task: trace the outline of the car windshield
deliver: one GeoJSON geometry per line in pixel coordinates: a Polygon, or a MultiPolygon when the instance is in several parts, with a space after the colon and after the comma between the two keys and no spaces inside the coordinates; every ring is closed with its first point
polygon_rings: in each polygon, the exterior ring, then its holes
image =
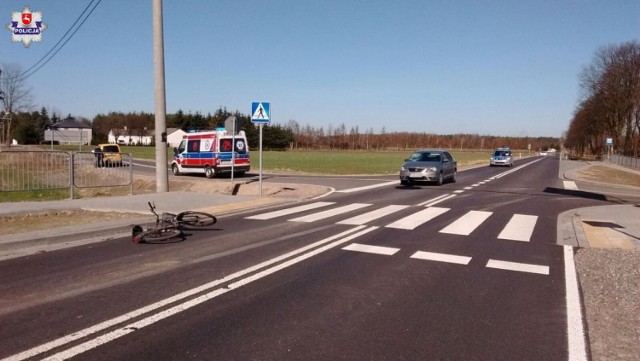
{"type": "Polygon", "coordinates": [[[494,156],[510,156],[510,152],[509,151],[505,151],[501,150],[499,151],[495,151],[494,156]]]}
{"type": "Polygon", "coordinates": [[[103,148],[103,152],[112,152],[117,153],[119,152],[119,148],[116,146],[104,146],[103,148]]]}
{"type": "Polygon", "coordinates": [[[439,162],[441,159],[441,155],[438,153],[426,153],[417,152],[412,155],[410,159],[411,161],[432,162],[439,162]]]}

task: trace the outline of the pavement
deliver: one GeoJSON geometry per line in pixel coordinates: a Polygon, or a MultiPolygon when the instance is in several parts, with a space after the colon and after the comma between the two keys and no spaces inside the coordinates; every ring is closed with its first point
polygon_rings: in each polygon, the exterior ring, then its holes
{"type": "MultiPolygon", "coordinates": [[[[36,253],[96,242],[130,235],[132,224],[145,224],[153,220],[147,202],[154,202],[159,212],[178,213],[187,210],[200,210],[220,216],[277,205],[296,202],[323,193],[326,189],[323,187],[316,192],[297,198],[250,195],[234,195],[180,191],[133,195],[37,202],[0,203],[0,217],[48,211],[76,210],[131,213],[130,217],[120,220],[53,228],[45,231],[32,231],[16,234],[0,236],[0,260],[14,258],[36,253]]],[[[561,214],[558,219],[557,243],[577,247],[640,248],[640,204],[612,204],[611,205],[574,209],[561,214]]],[[[561,160],[560,164],[559,179],[579,182],[588,188],[583,191],[588,191],[589,186],[601,186],[603,183],[592,183],[580,176],[580,170],[596,165],[602,165],[640,175],[640,172],[616,166],[608,163],[561,160]]],[[[640,187],[608,185],[615,193],[640,196],[640,187]]]]}
{"type": "Polygon", "coordinates": [[[618,185],[607,182],[607,177],[603,177],[601,182],[594,182],[581,176],[581,171],[593,166],[603,166],[616,170],[635,174],[640,176],[640,171],[626,168],[607,162],[560,160],[559,179],[578,182],[580,191],[597,193],[602,192],[615,200],[609,205],[574,209],[564,212],[558,217],[557,228],[557,244],[586,248],[603,248],[640,249],[640,203],[633,203],[621,201],[624,196],[633,196],[640,200],[640,181],[637,186],[618,185]]]}

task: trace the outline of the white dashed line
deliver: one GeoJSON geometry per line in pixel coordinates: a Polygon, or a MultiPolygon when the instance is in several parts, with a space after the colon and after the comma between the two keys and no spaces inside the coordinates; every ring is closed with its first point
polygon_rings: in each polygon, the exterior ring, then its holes
{"type": "Polygon", "coordinates": [[[336,202],[317,202],[295,207],[289,208],[277,211],[270,212],[256,215],[245,218],[247,219],[266,220],[304,211],[318,208],[334,204],[336,202]]]}
{"type": "Polygon", "coordinates": [[[445,201],[450,199],[456,197],[456,194],[451,194],[453,195],[448,195],[445,197],[433,202],[425,204],[424,206],[426,207],[430,207],[445,201]]]}
{"type": "Polygon", "coordinates": [[[386,255],[390,256],[395,254],[401,249],[397,248],[387,247],[368,245],[356,243],[353,243],[341,249],[345,250],[354,251],[373,254],[386,255]]]}
{"type": "Polygon", "coordinates": [[[450,210],[447,208],[431,207],[398,220],[386,226],[388,228],[392,228],[410,230],[414,229],[420,225],[427,222],[432,219],[450,210]]]}
{"type": "Polygon", "coordinates": [[[369,222],[388,215],[409,207],[410,206],[404,205],[390,205],[355,217],[353,217],[336,223],[338,224],[357,225],[363,225],[369,222]]]}
{"type": "Polygon", "coordinates": [[[490,259],[485,267],[490,268],[513,271],[522,272],[549,275],[549,266],[544,266],[522,263],[503,261],[490,259]]]}
{"type": "Polygon", "coordinates": [[[316,213],[306,216],[291,219],[288,221],[295,222],[312,222],[316,221],[337,215],[345,213],[362,208],[367,207],[372,205],[370,204],[358,203],[354,203],[348,205],[316,213]]]}
{"type": "Polygon", "coordinates": [[[424,206],[427,204],[434,202],[436,202],[444,198],[449,196],[449,194],[443,194],[443,195],[430,199],[421,203],[417,204],[417,206],[424,206]]]}
{"type": "Polygon", "coordinates": [[[335,192],[339,193],[351,193],[363,190],[367,190],[372,189],[398,184],[398,182],[396,181],[389,181],[391,182],[380,183],[367,186],[358,187],[354,188],[339,190],[335,192]]]}
{"type": "Polygon", "coordinates": [[[411,258],[416,259],[435,261],[450,263],[465,265],[468,265],[472,257],[461,256],[441,253],[418,251],[411,256],[411,258]]]}

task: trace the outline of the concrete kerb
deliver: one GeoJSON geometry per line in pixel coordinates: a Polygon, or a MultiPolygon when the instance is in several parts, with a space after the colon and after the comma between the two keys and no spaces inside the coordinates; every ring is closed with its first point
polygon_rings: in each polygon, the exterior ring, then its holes
{"type": "Polygon", "coordinates": [[[131,234],[132,225],[139,224],[146,227],[154,225],[153,218],[148,209],[147,201],[155,202],[159,212],[177,213],[187,210],[207,212],[219,217],[240,213],[249,210],[260,210],[283,204],[299,202],[326,193],[327,188],[313,190],[307,197],[281,197],[267,196],[263,197],[246,195],[235,196],[220,194],[210,194],[186,191],[155,193],[118,197],[107,197],[100,199],[89,199],[46,202],[26,202],[9,210],[5,209],[0,215],[18,215],[32,213],[74,211],[90,211],[140,214],[140,217],[89,224],[83,224],[2,236],[0,240],[0,259],[9,259],[36,253],[55,250],[117,238],[125,237],[131,234]]]}
{"type": "MultiPolygon", "coordinates": [[[[557,244],[586,248],[595,247],[636,248],[640,247],[640,207],[636,205],[611,205],[605,206],[588,207],[570,210],[559,215],[557,223],[557,244]],[[604,225],[595,227],[588,224],[589,223],[604,225]]],[[[601,165],[638,174],[639,172],[603,162],[562,161],[559,179],[578,181],[589,184],[602,185],[602,183],[586,181],[582,179],[576,174],[580,171],[594,165],[601,165]]],[[[615,185],[609,185],[616,188],[627,190],[640,190],[638,187],[615,185]]]]}

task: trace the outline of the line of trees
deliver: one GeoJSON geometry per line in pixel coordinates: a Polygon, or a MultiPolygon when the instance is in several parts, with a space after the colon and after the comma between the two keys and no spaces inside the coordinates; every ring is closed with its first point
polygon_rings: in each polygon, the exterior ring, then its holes
{"type": "MultiPolygon", "coordinates": [[[[348,131],[345,125],[314,128],[308,125],[301,127],[296,120],[291,120],[286,125],[272,124],[263,126],[263,150],[365,150],[372,151],[395,150],[411,150],[421,148],[441,148],[462,150],[475,149],[486,150],[506,146],[516,149],[526,149],[530,146],[533,151],[546,150],[550,148],[560,149],[560,139],[551,137],[512,137],[472,134],[460,134],[440,135],[429,133],[405,132],[386,132],[384,128],[377,135],[372,128],[363,132],[357,127],[352,127],[348,131]]],[[[256,149],[259,142],[259,128],[251,122],[250,116],[237,112],[231,113],[224,108],[219,108],[214,114],[186,113],[180,110],[176,113],[167,115],[166,123],[168,128],[177,128],[187,131],[201,131],[224,127],[225,120],[232,115],[239,119],[240,130],[244,130],[252,147],[256,149]]],[[[130,134],[139,134],[153,131],[155,122],[154,114],[142,112],[123,113],[119,112],[111,112],[107,114],[99,114],[91,120],[76,118],[80,122],[91,125],[94,133],[93,142],[97,144],[107,142],[109,131],[126,128],[130,134]]],[[[12,136],[21,144],[39,144],[43,142],[44,129],[62,119],[55,113],[50,116],[48,110],[44,107],[39,111],[14,113],[15,125],[12,136]]]]}
{"type": "Polygon", "coordinates": [[[637,157],[640,150],[640,43],[633,41],[617,45],[603,47],[596,52],[590,65],[586,66],[580,75],[580,87],[582,98],[575,112],[568,129],[565,134],[565,146],[578,156],[600,156],[606,152],[606,138],[611,138],[615,152],[637,157]]]}
{"type": "Polygon", "coordinates": [[[357,127],[351,127],[347,132],[347,128],[343,123],[339,126],[328,125],[326,129],[324,127],[316,128],[307,125],[302,127],[294,120],[290,120],[285,127],[292,130],[294,137],[294,142],[290,145],[290,149],[349,150],[408,150],[422,148],[471,149],[493,149],[499,147],[510,147],[514,149],[526,149],[530,146],[532,150],[547,150],[551,148],[560,149],[560,139],[552,137],[514,137],[472,134],[460,134],[440,135],[431,133],[405,132],[386,132],[385,127],[377,135],[372,128],[363,132],[357,127]]]}

